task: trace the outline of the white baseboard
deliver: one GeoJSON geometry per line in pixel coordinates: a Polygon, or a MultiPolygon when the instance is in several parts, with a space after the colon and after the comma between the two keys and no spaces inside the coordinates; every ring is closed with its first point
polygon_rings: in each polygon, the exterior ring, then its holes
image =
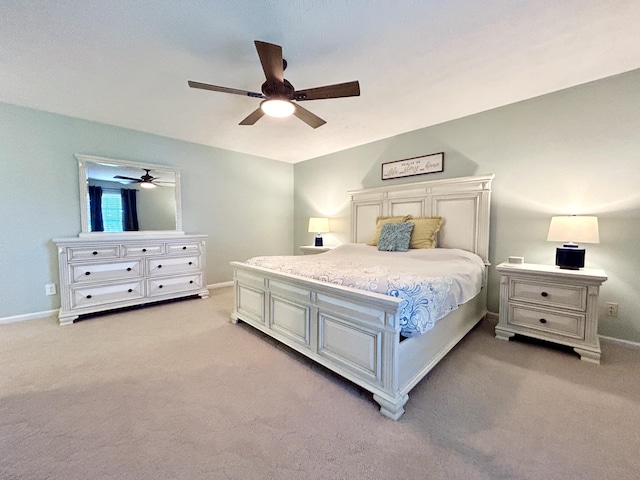
{"type": "Polygon", "coordinates": [[[640,348],[640,343],[616,338],[615,337],[611,337],[600,335],[599,334],[599,338],[602,340],[608,341],[622,345],[635,348],[640,348]]]}
{"type": "MultiPolygon", "coordinates": [[[[57,316],[58,312],[58,308],[54,310],[44,311],[12,316],[6,317],[0,317],[0,324],[7,324],[19,322],[23,321],[34,320],[50,317],[57,316]]],[[[227,281],[229,282],[224,282],[207,285],[206,289],[216,289],[228,287],[233,285],[233,281],[227,281]]]]}
{"type": "Polygon", "coordinates": [[[0,324],[6,324],[19,322],[24,321],[33,320],[50,317],[57,316],[58,312],[58,308],[54,310],[44,311],[20,315],[5,317],[0,318],[0,324]]]}

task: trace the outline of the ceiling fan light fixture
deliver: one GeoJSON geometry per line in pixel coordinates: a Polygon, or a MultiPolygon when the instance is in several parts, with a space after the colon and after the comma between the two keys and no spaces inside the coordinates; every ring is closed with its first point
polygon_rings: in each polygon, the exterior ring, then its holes
{"type": "Polygon", "coordinates": [[[142,188],[149,189],[156,188],[157,186],[151,182],[144,181],[140,183],[140,187],[142,188]]]}
{"type": "Polygon", "coordinates": [[[296,108],[294,104],[288,100],[278,99],[269,99],[263,101],[260,106],[264,113],[269,116],[281,118],[287,117],[293,114],[296,108]]]}

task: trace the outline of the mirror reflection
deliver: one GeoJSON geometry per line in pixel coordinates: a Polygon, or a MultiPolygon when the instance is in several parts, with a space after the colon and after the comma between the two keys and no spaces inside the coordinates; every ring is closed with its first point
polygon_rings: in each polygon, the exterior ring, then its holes
{"type": "Polygon", "coordinates": [[[181,220],[179,186],[179,170],[170,167],[81,155],[76,155],[79,162],[80,186],[82,228],[83,233],[100,233],[111,232],[115,233],[149,231],[181,231],[181,220]]]}

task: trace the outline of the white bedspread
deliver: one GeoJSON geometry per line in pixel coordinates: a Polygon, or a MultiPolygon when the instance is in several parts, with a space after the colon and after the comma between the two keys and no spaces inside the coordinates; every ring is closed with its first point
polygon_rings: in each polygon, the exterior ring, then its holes
{"type": "Polygon", "coordinates": [[[293,256],[264,256],[251,258],[245,263],[268,269],[337,284],[385,294],[402,299],[400,317],[401,333],[407,337],[419,335],[431,329],[437,321],[480,293],[485,266],[481,258],[473,253],[457,249],[417,249],[406,252],[381,252],[375,247],[362,244],[345,244],[325,253],[315,255],[293,256]]]}

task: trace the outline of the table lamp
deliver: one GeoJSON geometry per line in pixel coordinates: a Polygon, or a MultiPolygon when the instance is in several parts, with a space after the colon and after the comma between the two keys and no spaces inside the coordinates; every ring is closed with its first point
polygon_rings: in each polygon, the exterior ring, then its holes
{"type": "Polygon", "coordinates": [[[329,218],[323,218],[311,217],[309,220],[309,226],[308,231],[311,233],[316,232],[315,242],[315,246],[323,246],[323,239],[321,233],[329,232],[329,218]]]}
{"type": "Polygon", "coordinates": [[[556,216],[552,217],[549,229],[547,241],[564,242],[563,247],[556,248],[556,264],[559,268],[577,270],[584,267],[585,252],[585,248],[580,248],[577,242],[586,243],[599,243],[599,234],[597,217],[593,216],[556,216]]]}

